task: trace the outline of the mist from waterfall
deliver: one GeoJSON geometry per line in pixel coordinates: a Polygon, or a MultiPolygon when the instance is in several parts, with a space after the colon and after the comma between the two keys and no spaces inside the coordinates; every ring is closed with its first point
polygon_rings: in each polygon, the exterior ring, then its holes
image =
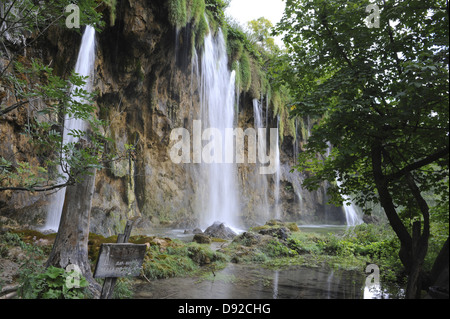
{"type": "Polygon", "coordinates": [[[230,72],[228,68],[228,58],[223,34],[220,29],[215,37],[211,31],[204,39],[204,49],[201,60],[200,102],[202,111],[203,140],[209,141],[206,148],[210,150],[214,158],[221,157],[221,162],[201,163],[201,170],[206,187],[206,193],[200,194],[203,201],[202,213],[200,217],[200,227],[206,227],[217,221],[223,223],[232,228],[240,228],[240,224],[238,219],[240,208],[238,196],[237,165],[226,163],[226,155],[235,154],[233,141],[225,138],[220,141],[213,138],[219,136],[226,136],[226,130],[234,128],[235,110],[235,72],[230,72]]]}
{"type": "MultiPolygon", "coordinates": [[[[92,90],[92,78],[95,62],[95,29],[90,26],[86,26],[83,36],[75,68],[76,73],[81,76],[90,76],[83,89],[89,92],[92,90]]],[[[46,222],[44,229],[58,231],[60,220],[65,198],[66,188],[62,188],[55,193],[51,198],[51,202],[48,208],[48,212],[46,222]]],[[[72,117],[67,113],[64,121],[63,140],[64,145],[65,144],[78,142],[76,138],[68,133],[74,130],[85,131],[86,127],[84,120],[72,117]]],[[[58,167],[59,175],[65,176],[59,180],[59,183],[64,183],[68,176],[62,171],[61,167],[58,167]]],[[[72,92],[77,89],[77,87],[73,87],[72,92]]]]}

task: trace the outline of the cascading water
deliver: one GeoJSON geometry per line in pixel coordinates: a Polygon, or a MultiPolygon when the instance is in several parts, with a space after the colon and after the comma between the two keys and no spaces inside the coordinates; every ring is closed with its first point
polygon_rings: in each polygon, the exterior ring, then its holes
{"type": "MultiPolygon", "coordinates": [[[[345,214],[347,226],[355,226],[359,225],[363,223],[363,221],[359,214],[357,210],[357,207],[351,200],[348,196],[344,196],[344,201],[343,206],[345,214]]],[[[327,142],[328,146],[326,156],[330,156],[331,152],[331,144],[327,142]]],[[[337,178],[336,181],[338,188],[341,188],[342,182],[340,182],[337,178]]]]}
{"type": "MultiPolygon", "coordinates": [[[[356,205],[352,202],[350,198],[346,196],[344,196],[344,201],[343,206],[347,223],[347,226],[355,226],[359,225],[363,223],[363,221],[357,211],[357,209],[356,205]]],[[[340,188],[342,183],[337,180],[336,181],[339,188],[340,188]]]]}
{"type": "MultiPolygon", "coordinates": [[[[257,193],[260,193],[261,198],[258,216],[261,219],[260,222],[264,222],[271,217],[269,204],[268,197],[268,187],[267,176],[259,174],[257,178],[258,178],[258,185],[254,185],[257,189],[257,193]]],[[[262,105],[258,99],[253,99],[254,125],[256,130],[265,128],[265,121],[264,121],[262,105]]],[[[267,142],[258,137],[258,149],[263,155],[267,155],[266,143],[267,142]]]]}
{"type": "MultiPolygon", "coordinates": [[[[262,223],[271,218],[281,218],[280,197],[280,185],[281,169],[279,143],[279,131],[277,126],[277,135],[275,149],[274,147],[275,152],[270,154],[270,162],[275,164],[275,174],[273,174],[274,190],[274,202],[273,209],[270,208],[269,201],[269,187],[267,177],[266,175],[259,175],[258,185],[254,186],[258,188],[257,190],[261,195],[261,204],[259,210],[259,217],[262,223]]],[[[262,129],[267,131],[268,125],[268,104],[265,105],[266,111],[265,118],[264,116],[263,107],[264,107],[262,102],[255,99],[253,100],[254,124],[256,130],[262,129]]],[[[258,147],[263,156],[267,156],[267,141],[258,137],[258,147]]]]}
{"type": "MultiPolygon", "coordinates": [[[[95,29],[90,26],[86,26],[82,39],[77,61],[75,68],[76,73],[82,76],[91,76],[93,72],[95,63],[95,29]]],[[[64,187],[54,194],[48,209],[48,213],[45,227],[43,228],[46,230],[58,230],[63,206],[65,197],[66,189],[64,187]]],[[[76,142],[75,136],[69,135],[71,131],[76,130],[83,131],[87,128],[84,120],[68,116],[67,114],[64,121],[63,140],[63,144],[74,143],[76,142]]],[[[91,91],[92,87],[91,78],[86,81],[84,89],[89,92],[91,91]]],[[[65,176],[60,167],[59,168],[59,174],[65,176]]],[[[65,182],[66,178],[62,177],[60,182],[65,182]]],[[[76,86],[72,89],[75,90],[76,86]]]]}
{"type": "Polygon", "coordinates": [[[279,140],[279,122],[280,120],[278,115],[277,122],[277,137],[276,142],[277,142],[276,146],[275,163],[276,168],[275,181],[275,218],[277,219],[281,219],[280,195],[280,189],[281,167],[280,159],[279,140]]]}
{"type": "Polygon", "coordinates": [[[211,31],[205,39],[201,67],[200,99],[202,110],[202,124],[204,129],[210,129],[209,133],[217,132],[214,137],[203,134],[203,139],[209,141],[208,145],[212,144],[211,152],[215,158],[221,157],[221,160],[206,163],[202,160],[201,168],[207,184],[207,194],[200,194],[207,197],[200,222],[202,227],[208,226],[217,221],[223,223],[232,228],[241,228],[238,218],[240,205],[238,199],[237,167],[236,163],[226,163],[225,159],[227,155],[234,154],[234,143],[225,138],[227,129],[233,129],[235,112],[235,72],[230,72],[228,68],[228,60],[225,41],[222,33],[219,29],[217,36],[213,36],[211,31]],[[211,141],[218,136],[225,137],[220,141],[211,141]]]}

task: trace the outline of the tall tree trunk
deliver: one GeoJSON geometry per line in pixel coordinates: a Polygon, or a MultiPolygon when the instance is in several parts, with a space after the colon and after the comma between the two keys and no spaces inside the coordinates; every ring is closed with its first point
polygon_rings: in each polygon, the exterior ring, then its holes
{"type": "Polygon", "coordinates": [[[399,239],[401,246],[399,254],[400,259],[407,271],[409,271],[410,265],[412,246],[412,238],[397,213],[392,197],[389,192],[388,185],[382,170],[382,147],[380,143],[375,143],[372,148],[372,163],[373,175],[377,190],[379,195],[380,203],[383,208],[391,226],[399,239]]]}
{"type": "Polygon", "coordinates": [[[52,251],[47,262],[47,267],[50,266],[65,268],[70,265],[74,265],[78,266],[82,274],[89,283],[89,289],[95,298],[99,298],[101,286],[94,280],[88,256],[88,245],[91,207],[94,190],[96,169],[91,169],[89,173],[93,175],[86,175],[84,181],[75,185],[67,187],[65,200],[58,232],[52,251]]]}
{"type": "Polygon", "coordinates": [[[414,223],[412,241],[413,241],[411,259],[411,268],[406,291],[406,298],[411,299],[416,298],[420,298],[420,293],[422,289],[422,280],[424,276],[422,273],[422,268],[428,249],[428,245],[430,233],[429,208],[427,202],[422,196],[420,190],[417,186],[411,174],[407,172],[406,177],[407,183],[419,207],[423,217],[423,229],[421,233],[421,222],[418,221],[414,223]]]}
{"type": "Polygon", "coordinates": [[[382,166],[382,157],[383,149],[380,142],[375,142],[372,148],[372,165],[374,181],[379,194],[380,202],[394,231],[397,235],[401,244],[399,255],[401,261],[408,275],[408,280],[406,292],[406,298],[410,299],[419,298],[422,287],[422,268],[424,260],[428,250],[428,242],[430,233],[429,214],[429,208],[414,180],[411,174],[408,172],[404,174],[407,184],[411,191],[423,216],[423,230],[421,233],[421,221],[415,222],[413,226],[412,236],[411,236],[397,213],[393,200],[388,188],[388,182],[383,173],[382,166]]]}

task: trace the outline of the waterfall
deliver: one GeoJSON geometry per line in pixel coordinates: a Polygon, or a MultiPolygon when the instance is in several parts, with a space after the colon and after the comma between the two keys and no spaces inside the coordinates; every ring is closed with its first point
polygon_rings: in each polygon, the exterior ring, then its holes
{"type": "Polygon", "coordinates": [[[281,166],[280,159],[279,138],[280,140],[279,133],[279,123],[280,119],[278,115],[277,120],[277,136],[276,143],[277,141],[276,148],[275,161],[276,165],[275,184],[275,218],[277,219],[281,219],[280,200],[280,182],[281,166]]]}
{"type": "Polygon", "coordinates": [[[233,129],[235,112],[235,72],[230,72],[228,68],[228,60],[225,41],[222,33],[219,29],[217,36],[213,36],[212,31],[204,40],[204,50],[201,62],[200,100],[202,111],[202,125],[207,129],[203,133],[203,141],[210,141],[207,146],[211,145],[211,152],[215,158],[221,157],[221,160],[215,160],[211,163],[200,163],[207,187],[205,188],[207,193],[199,195],[206,198],[200,222],[202,227],[208,226],[217,221],[223,223],[232,228],[240,228],[238,219],[240,207],[238,197],[237,166],[235,163],[226,163],[226,156],[234,153],[234,142],[225,138],[220,141],[212,140],[218,136],[226,137],[226,130],[233,129]],[[216,132],[213,137],[206,134],[216,132]]]}
{"type": "MultiPolygon", "coordinates": [[[[83,36],[75,68],[76,73],[82,76],[91,76],[94,69],[95,59],[95,29],[90,26],[86,26],[83,36]]],[[[47,220],[44,229],[58,231],[63,206],[65,197],[66,188],[62,188],[53,195],[48,210],[47,220]]],[[[77,142],[75,138],[68,134],[73,130],[85,131],[86,127],[84,120],[72,117],[67,113],[64,121],[63,142],[65,144],[77,142]]],[[[86,91],[90,92],[92,87],[91,79],[88,79],[84,88],[86,91]]],[[[65,176],[59,182],[64,183],[68,175],[62,172],[61,167],[58,167],[59,174],[65,176]]],[[[73,92],[77,87],[74,87],[71,92],[73,92]]]]}
{"type": "MultiPolygon", "coordinates": [[[[264,175],[258,174],[257,178],[259,184],[254,187],[258,189],[256,193],[259,193],[261,197],[259,210],[258,217],[263,220],[259,221],[265,223],[271,217],[269,204],[268,197],[268,191],[269,193],[267,177],[264,175]]],[[[254,125],[256,130],[265,128],[265,121],[264,121],[262,105],[258,99],[253,99],[254,125]]],[[[267,142],[259,138],[258,137],[258,150],[260,150],[263,155],[267,154],[266,143],[267,142]]]]}
{"type": "MultiPolygon", "coordinates": [[[[363,221],[358,212],[357,206],[354,204],[348,196],[344,196],[344,201],[343,206],[346,219],[347,226],[355,226],[359,225],[363,223],[363,221]]],[[[329,157],[331,154],[332,145],[328,142],[327,143],[328,147],[326,153],[326,157],[329,157]]],[[[341,188],[342,182],[340,182],[336,177],[336,181],[338,188],[341,188]]]]}
{"type": "MultiPolygon", "coordinates": [[[[358,214],[356,205],[354,204],[348,196],[344,196],[344,204],[343,206],[347,223],[347,226],[355,226],[359,225],[363,223],[363,221],[359,214],[358,214]]],[[[342,183],[340,182],[336,179],[337,184],[340,189],[342,183]]]]}

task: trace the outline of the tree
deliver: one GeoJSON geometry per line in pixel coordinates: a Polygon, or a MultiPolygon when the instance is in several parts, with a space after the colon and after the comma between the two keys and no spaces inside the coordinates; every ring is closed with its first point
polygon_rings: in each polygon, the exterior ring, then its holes
{"type": "Polygon", "coordinates": [[[430,219],[436,211],[446,210],[448,224],[448,172],[449,142],[448,75],[449,65],[448,2],[441,0],[425,1],[402,1],[390,0],[370,2],[363,0],[344,1],[340,0],[288,0],[284,17],[276,29],[279,34],[285,33],[284,40],[290,54],[291,60],[285,81],[289,84],[296,101],[292,106],[291,116],[312,115],[319,120],[296,169],[309,171],[311,175],[303,184],[310,190],[316,189],[322,181],[339,181],[341,185],[330,190],[334,203],[342,203],[342,195],[349,195],[363,208],[367,202],[380,203],[401,244],[399,256],[408,274],[407,298],[418,297],[421,289],[431,285],[423,269],[423,261],[427,254],[430,235],[430,219]],[[380,23],[378,29],[366,21],[377,13],[372,8],[379,9],[380,23]],[[437,199],[433,204],[427,199],[425,193],[432,193],[437,199]],[[330,157],[325,155],[332,145],[330,157]]]}
{"type": "MultiPolygon", "coordinates": [[[[89,288],[95,297],[99,295],[100,287],[92,277],[87,251],[88,245],[90,213],[96,170],[102,168],[105,161],[113,160],[116,154],[106,154],[106,145],[109,140],[100,134],[100,127],[104,124],[96,119],[94,101],[95,95],[82,88],[87,78],[72,73],[67,80],[54,73],[52,68],[35,59],[23,57],[19,54],[38,38],[52,25],[64,26],[64,9],[71,1],[65,0],[38,2],[26,0],[11,0],[1,4],[0,11],[0,36],[3,46],[0,50],[0,81],[1,91],[9,94],[0,95],[0,121],[12,114],[28,113],[28,122],[20,128],[25,136],[30,147],[28,157],[21,161],[13,156],[7,157],[0,147],[0,191],[23,191],[44,192],[68,186],[59,231],[46,265],[64,268],[70,265],[77,265],[89,283],[89,288]],[[77,142],[64,143],[63,138],[64,123],[66,115],[83,120],[88,123],[89,128],[86,132],[74,129],[70,130],[68,134],[79,138],[77,142]],[[26,39],[22,43],[14,40],[22,37],[26,39]],[[56,169],[61,166],[61,173],[56,169]],[[34,157],[37,161],[28,160],[34,157]]],[[[102,25],[101,16],[95,9],[99,4],[94,0],[80,0],[72,2],[78,5],[82,14],[80,24],[102,25]]]]}
{"type": "Polygon", "coordinates": [[[250,37],[255,41],[261,45],[264,50],[273,51],[277,49],[275,43],[274,38],[271,37],[271,32],[273,25],[270,20],[263,17],[260,17],[259,19],[248,21],[248,27],[250,30],[250,37]]]}
{"type": "Polygon", "coordinates": [[[95,299],[100,296],[101,287],[95,280],[92,275],[91,266],[88,257],[89,224],[91,207],[95,184],[95,169],[91,169],[91,178],[87,178],[81,183],[72,186],[68,186],[66,199],[64,205],[60,225],[60,229],[47,262],[47,266],[55,266],[61,268],[65,268],[72,265],[76,265],[86,279],[89,284],[89,290],[95,299]]]}

